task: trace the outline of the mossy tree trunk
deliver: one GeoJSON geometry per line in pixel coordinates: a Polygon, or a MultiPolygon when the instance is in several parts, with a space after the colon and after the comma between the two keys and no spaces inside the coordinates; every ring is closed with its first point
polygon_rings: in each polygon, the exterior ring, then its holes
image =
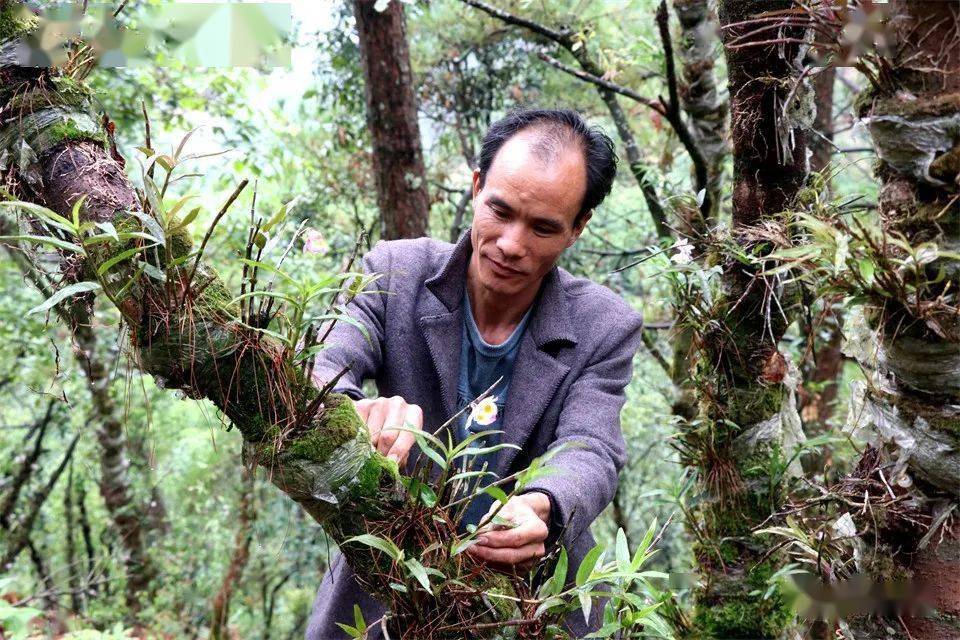
{"type": "MultiPolygon", "coordinates": [[[[150,195],[139,196],[124,174],[122,157],[113,149],[86,85],[62,69],[25,67],[18,63],[17,51],[38,24],[21,2],[8,2],[0,14],[0,147],[15,159],[3,170],[6,188],[18,200],[44,206],[68,220],[81,197],[80,223],[115,230],[117,234],[101,233],[95,243],[64,235],[59,241],[83,242],[83,252],[63,251],[59,266],[60,281],[55,288],[61,290],[72,282],[95,280],[124,318],[132,351],[141,369],[165,387],[211,401],[243,436],[244,462],[264,467],[269,480],[302,506],[325,530],[369,589],[401,608],[392,612],[405,628],[402,637],[418,637],[418,625],[424,617],[436,628],[456,628],[462,620],[485,620],[495,625],[503,612],[490,609],[486,595],[494,589],[510,592],[509,581],[442,544],[454,539],[455,523],[447,521],[445,530],[423,506],[408,500],[396,463],[375,452],[366,428],[347,397],[330,392],[323,398],[289,348],[250,324],[239,322],[241,308],[214,269],[196,253],[188,231],[179,220],[164,213],[150,195]],[[433,599],[411,598],[408,608],[388,583],[397,580],[413,585],[417,582],[383,552],[350,538],[363,533],[391,538],[406,554],[450,577],[445,584],[450,593],[437,593],[433,599]],[[149,247],[144,236],[157,242],[149,247]]],[[[58,230],[23,206],[19,222],[29,233],[49,237],[58,230]]],[[[88,293],[61,302],[69,308],[93,304],[88,293]]]]}
{"type": "Polygon", "coordinates": [[[699,579],[694,595],[693,636],[699,638],[780,638],[792,622],[792,609],[778,587],[765,599],[769,579],[783,564],[777,555],[767,555],[774,541],[752,533],[783,505],[794,466],[786,463],[796,444],[803,439],[795,406],[796,368],[777,347],[788,325],[793,293],[776,277],[763,274],[763,257],[776,247],[787,221],[782,217],[806,179],[806,140],[800,124],[784,117],[784,105],[802,98],[806,89],[800,85],[795,62],[803,55],[796,47],[755,44],[767,37],[753,25],[739,24],[762,13],[792,7],[790,0],[725,0],[719,10],[727,61],[734,165],[731,237],[720,245],[726,247],[716,258],[722,266],[722,292],[710,312],[711,321],[695,341],[700,414],[683,435],[681,445],[684,461],[698,471],[700,499],[687,520],[694,537],[699,579]],[[742,251],[751,258],[741,262],[732,253],[742,251]]]}
{"type": "Polygon", "coordinates": [[[956,313],[960,267],[960,145],[960,16],[955,2],[894,0],[890,7],[897,48],[887,82],[861,98],[857,108],[872,137],[879,160],[877,174],[880,181],[879,214],[886,234],[902,234],[914,248],[926,242],[937,246],[936,260],[926,263],[917,276],[933,283],[914,299],[897,301],[885,299],[866,310],[880,354],[878,374],[863,394],[863,426],[870,426],[878,438],[878,449],[868,451],[877,461],[862,460],[860,467],[871,469],[875,483],[867,498],[881,503],[887,490],[898,496],[898,503],[871,510],[875,518],[854,514],[866,551],[862,554],[864,569],[877,581],[914,580],[911,590],[930,608],[925,615],[906,609],[902,619],[862,618],[851,623],[859,637],[883,637],[924,640],[960,637],[960,421],[960,318],[956,313]]]}

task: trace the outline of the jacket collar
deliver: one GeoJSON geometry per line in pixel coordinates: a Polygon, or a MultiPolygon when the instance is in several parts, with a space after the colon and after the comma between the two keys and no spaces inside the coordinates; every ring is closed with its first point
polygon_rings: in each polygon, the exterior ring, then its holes
{"type": "MultiPolygon", "coordinates": [[[[561,280],[559,267],[555,266],[545,275],[537,297],[534,301],[534,310],[527,329],[535,341],[538,348],[542,348],[551,343],[560,341],[576,344],[577,339],[572,327],[569,302],[561,280]]],[[[452,312],[461,306],[466,285],[467,269],[473,249],[471,239],[471,229],[467,228],[460,237],[438,272],[425,281],[425,286],[452,312]]]]}

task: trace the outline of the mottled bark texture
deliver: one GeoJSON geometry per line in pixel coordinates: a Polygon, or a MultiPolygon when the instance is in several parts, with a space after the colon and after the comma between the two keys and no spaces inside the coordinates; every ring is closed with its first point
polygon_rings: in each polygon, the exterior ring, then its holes
{"type": "MultiPolygon", "coordinates": [[[[58,305],[54,310],[63,323],[71,329],[74,345],[74,354],[85,376],[91,397],[91,422],[94,426],[100,450],[101,473],[99,488],[121,546],[125,578],[125,600],[130,611],[135,614],[140,609],[154,571],[146,551],[147,541],[144,528],[152,528],[158,533],[166,528],[165,510],[158,514],[156,506],[145,505],[135,498],[129,472],[130,465],[127,454],[127,440],[118,405],[110,390],[110,369],[98,344],[97,335],[92,326],[93,311],[85,305],[58,305]]],[[[46,278],[20,253],[11,250],[11,256],[19,265],[27,279],[33,282],[43,296],[50,297],[54,292],[46,278]]],[[[0,219],[0,235],[9,235],[14,225],[0,219]]],[[[162,498],[158,488],[153,487],[150,500],[159,500],[162,509],[162,498]]],[[[147,473],[148,482],[152,481],[152,473],[147,473]]]]}
{"type": "Polygon", "coordinates": [[[960,383],[960,318],[956,314],[960,267],[956,254],[960,249],[960,9],[956,2],[893,0],[890,25],[896,46],[887,83],[862,94],[856,109],[870,133],[879,159],[877,174],[880,181],[879,213],[885,232],[903,234],[914,247],[929,241],[941,252],[919,275],[934,283],[919,300],[880,300],[866,311],[880,348],[879,373],[862,394],[862,420],[857,426],[871,428],[879,440],[881,472],[908,510],[887,509],[875,514],[873,523],[856,514],[859,530],[872,530],[863,540],[871,548],[863,554],[862,569],[878,581],[914,580],[910,595],[917,594],[929,609],[905,608],[902,625],[895,617],[856,620],[853,626],[862,637],[880,637],[885,627],[895,631],[882,637],[939,640],[960,637],[960,383]]]}
{"type": "Polygon", "coordinates": [[[753,533],[781,508],[797,465],[786,463],[803,437],[793,395],[798,377],[795,366],[777,349],[792,313],[794,294],[776,277],[761,273],[774,264],[763,257],[787,242],[785,211],[804,182],[806,171],[806,140],[800,125],[785,115],[784,105],[803,98],[806,88],[798,82],[797,61],[803,58],[797,47],[756,44],[768,36],[753,23],[741,24],[764,12],[791,8],[791,0],[728,0],[721,3],[719,12],[727,58],[734,165],[731,237],[720,245],[731,247],[713,259],[721,260],[723,290],[712,309],[707,329],[695,337],[700,416],[682,435],[683,461],[697,469],[701,498],[687,523],[696,539],[694,549],[699,572],[692,619],[695,638],[781,638],[793,619],[792,607],[778,586],[766,597],[769,579],[784,563],[772,550],[774,541],[753,533]],[[742,251],[753,258],[744,263],[732,253],[742,251]]]}
{"type": "Polygon", "coordinates": [[[678,54],[681,64],[680,96],[682,108],[687,115],[691,132],[707,164],[709,201],[712,209],[706,215],[708,220],[715,220],[720,207],[724,160],[730,151],[727,136],[727,122],[728,104],[719,91],[714,70],[716,61],[720,55],[719,26],[709,0],[673,0],[673,6],[681,26],[678,54]]]}
{"type": "MultiPolygon", "coordinates": [[[[438,522],[407,498],[396,463],[373,450],[368,431],[347,397],[331,393],[322,398],[290,351],[270,336],[238,321],[240,307],[214,269],[197,255],[187,228],[136,193],[112,155],[87,86],[62,70],[20,66],[17,51],[37,24],[19,3],[10,3],[0,13],[0,147],[13,159],[3,172],[7,189],[20,200],[43,205],[69,219],[75,203],[85,197],[79,212],[81,223],[111,223],[118,239],[101,233],[97,242],[84,241],[84,255],[65,252],[60,261],[61,287],[73,280],[88,281],[96,278],[105,294],[124,316],[132,351],[141,369],[167,388],[178,389],[189,397],[209,399],[243,436],[245,462],[265,467],[269,479],[323,526],[373,593],[399,598],[388,583],[393,580],[415,582],[383,553],[350,538],[363,533],[390,536],[408,555],[451,576],[467,576],[433,599],[411,602],[401,637],[418,637],[417,623],[424,617],[437,626],[457,626],[464,618],[495,623],[504,612],[490,608],[486,594],[495,589],[512,593],[510,582],[440,543],[453,538],[455,522],[438,522]],[[142,250],[119,260],[119,256],[130,249],[142,250]],[[144,234],[157,240],[155,247],[144,241],[144,234]]],[[[56,230],[26,209],[18,221],[31,232],[49,235],[56,230]]],[[[69,308],[90,304],[88,297],[74,296],[62,304],[69,308]]]]}
{"type": "Polygon", "coordinates": [[[430,203],[428,195],[408,46],[403,2],[392,0],[383,11],[376,11],[374,0],[352,0],[356,19],[365,84],[367,122],[373,149],[372,157],[381,221],[381,237],[385,239],[413,238],[427,235],[430,203]]]}

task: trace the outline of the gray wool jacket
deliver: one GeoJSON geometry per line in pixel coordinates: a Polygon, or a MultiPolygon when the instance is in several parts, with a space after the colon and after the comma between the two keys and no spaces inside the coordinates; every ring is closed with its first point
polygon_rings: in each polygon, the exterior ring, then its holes
{"type": "MultiPolygon", "coordinates": [[[[578,443],[559,452],[550,463],[557,471],[536,480],[525,489],[545,492],[550,498],[570,561],[568,579],[572,580],[583,557],[595,544],[588,526],[612,500],[625,457],[625,443],[620,430],[620,413],[625,400],[624,389],[631,377],[633,357],[641,340],[642,317],[623,300],[605,287],[554,267],[545,277],[518,351],[504,412],[503,441],[521,447],[500,450],[496,472],[501,478],[527,466],[532,459],[563,443],[578,443]]],[[[369,330],[369,342],[351,323],[337,323],[319,356],[316,369],[318,381],[329,380],[352,362],[350,370],[338,381],[336,389],[359,400],[363,380],[374,379],[380,396],[400,396],[424,410],[424,429],[434,431],[455,413],[465,282],[472,246],[468,229],[455,245],[428,238],[379,242],[363,259],[364,272],[387,274],[371,286],[387,294],[363,294],[350,304],[349,313],[369,330]]],[[[380,619],[385,609],[359,586],[351,569],[338,554],[321,583],[306,633],[307,640],[331,640],[349,637],[334,623],[353,623],[353,604],[359,604],[368,625],[380,619]]],[[[578,612],[569,618],[566,625],[578,637],[599,626],[599,615],[593,615],[589,626],[578,612]]]]}

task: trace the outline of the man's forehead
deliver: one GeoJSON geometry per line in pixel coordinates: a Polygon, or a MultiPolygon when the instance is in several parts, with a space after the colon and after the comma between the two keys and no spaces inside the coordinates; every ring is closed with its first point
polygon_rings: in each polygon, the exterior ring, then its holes
{"type": "Polygon", "coordinates": [[[561,177],[564,181],[575,180],[581,176],[585,187],[586,171],[586,163],[582,152],[575,140],[559,141],[539,130],[523,130],[506,141],[496,155],[488,173],[493,174],[499,173],[506,174],[521,172],[528,174],[535,173],[538,177],[548,180],[553,177],[561,177]]]}

